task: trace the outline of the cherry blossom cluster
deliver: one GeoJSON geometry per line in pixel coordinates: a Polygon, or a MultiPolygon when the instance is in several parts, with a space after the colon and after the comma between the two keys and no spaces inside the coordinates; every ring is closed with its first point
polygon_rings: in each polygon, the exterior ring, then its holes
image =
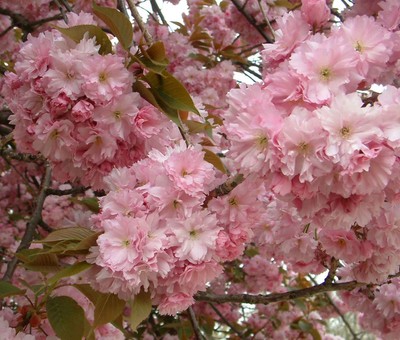
{"type": "Polygon", "coordinates": [[[400,282],[399,278],[394,278],[388,283],[386,283],[375,288],[357,289],[353,291],[341,293],[341,297],[346,307],[351,310],[355,309],[361,312],[360,320],[360,325],[365,329],[376,334],[385,339],[397,339],[400,328],[400,302],[399,298],[400,282]]]}
{"type": "Polygon", "coordinates": [[[277,20],[279,27],[276,44],[266,45],[262,53],[265,67],[264,82],[232,90],[228,95],[229,109],[224,112],[224,125],[222,129],[230,143],[228,154],[237,170],[247,176],[256,174],[266,181],[273,194],[265,216],[263,228],[256,231],[255,242],[266,247],[273,258],[287,262],[300,272],[321,272],[328,258],[340,259],[344,267],[339,271],[341,277],[366,282],[379,282],[398,271],[400,249],[395,240],[399,223],[395,213],[399,206],[399,146],[400,138],[398,89],[390,86],[380,95],[374,106],[362,100],[362,93],[356,91],[379,81],[388,84],[396,81],[399,33],[393,26],[385,9],[391,2],[381,2],[377,20],[366,16],[349,17],[339,28],[332,28],[327,34],[315,33],[315,29],[327,23],[326,10],[312,17],[316,21],[312,23],[304,10],[289,12],[277,20]],[[391,69],[392,78],[382,77],[385,69],[391,69]]]}
{"type": "Polygon", "coordinates": [[[162,314],[174,314],[185,309],[194,302],[193,295],[199,290],[204,290],[207,283],[221,273],[217,248],[220,229],[216,214],[202,207],[207,194],[217,182],[216,173],[212,165],[203,160],[204,155],[201,150],[181,144],[162,153],[154,149],[145,160],[137,162],[130,168],[122,168],[112,171],[106,180],[111,191],[101,200],[101,214],[96,217],[96,226],[104,232],[97,240],[98,246],[93,248],[89,260],[97,265],[95,276],[92,275],[93,286],[101,291],[116,293],[122,298],[127,299],[131,298],[142,290],[151,292],[152,300],[162,314]]]}
{"type": "MultiPolygon", "coordinates": [[[[170,145],[171,141],[179,137],[178,129],[156,109],[145,102],[138,93],[132,91],[133,75],[125,67],[125,59],[115,54],[99,55],[99,47],[94,38],[85,37],[77,44],[54,29],[40,34],[36,37],[30,36],[21,48],[15,67],[15,73],[7,73],[3,90],[7,104],[13,112],[11,122],[15,124],[14,137],[19,149],[24,152],[35,154],[39,152],[53,163],[55,178],[61,182],[78,179],[85,185],[91,185],[95,188],[103,188],[103,177],[109,173],[113,167],[127,166],[140,159],[156,144],[160,148],[170,145]]],[[[78,15],[71,13],[69,17],[69,25],[95,24],[91,15],[86,13],[78,15]]]]}

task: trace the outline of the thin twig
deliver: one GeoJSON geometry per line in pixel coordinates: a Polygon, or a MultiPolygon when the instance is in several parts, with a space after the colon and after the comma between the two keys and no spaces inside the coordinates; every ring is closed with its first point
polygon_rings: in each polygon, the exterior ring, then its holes
{"type": "Polygon", "coordinates": [[[191,306],[188,309],[189,318],[192,325],[193,330],[195,335],[196,340],[201,340],[204,338],[202,334],[198,323],[194,312],[191,306]]]}
{"type": "MultiPolygon", "coordinates": [[[[231,0],[231,1],[237,9],[247,20],[259,33],[268,43],[273,43],[274,41],[272,38],[267,35],[260,25],[258,25],[255,19],[244,10],[238,0],[231,0]]],[[[131,0],[127,0],[129,1],[131,0]]]]}
{"type": "Polygon", "coordinates": [[[145,40],[149,45],[152,44],[153,39],[152,38],[145,25],[136,7],[136,6],[132,0],[127,0],[128,5],[133,16],[143,34],[145,40]]]}
{"type": "Polygon", "coordinates": [[[59,20],[63,19],[63,17],[62,13],[55,15],[50,17],[44,18],[30,23],[31,26],[40,26],[48,22],[50,22],[55,20],[59,20]]]}
{"type": "Polygon", "coordinates": [[[211,302],[209,302],[209,304],[211,307],[224,323],[229,327],[238,335],[240,339],[245,339],[241,332],[231,323],[230,322],[230,321],[225,318],[215,305],[211,302]]]}
{"type": "Polygon", "coordinates": [[[324,280],[324,284],[332,284],[334,281],[336,273],[337,270],[340,265],[339,260],[338,260],[333,257],[332,257],[330,261],[330,265],[328,268],[328,273],[324,280]]]}
{"type": "Polygon", "coordinates": [[[275,34],[274,29],[273,29],[269,20],[265,12],[263,6],[262,8],[261,0],[258,0],[258,4],[261,12],[268,27],[272,35],[274,42],[275,40],[275,34]]]}
{"type": "MultiPolygon", "coordinates": [[[[36,228],[40,221],[44,202],[46,197],[46,190],[49,186],[51,181],[51,166],[47,165],[44,177],[42,181],[42,187],[37,198],[36,202],[36,206],[34,210],[30,220],[28,223],[21,241],[17,251],[18,252],[29,247],[34,237],[36,228]]],[[[8,263],[6,271],[3,277],[3,281],[10,281],[13,275],[16,268],[18,262],[18,258],[16,256],[8,263]]]]}
{"type": "MultiPolygon", "coordinates": [[[[345,317],[340,310],[336,305],[331,298],[328,293],[324,293],[324,297],[326,298],[329,303],[334,309],[350,332],[353,337],[354,340],[359,340],[358,336],[357,335],[345,317]]],[[[308,275],[309,279],[315,284],[317,283],[314,278],[310,275],[308,275]]]]}
{"type": "Polygon", "coordinates": [[[168,23],[165,18],[161,10],[156,1],[157,0],[150,0],[151,5],[153,10],[161,20],[164,25],[167,26],[168,26],[168,23]]]}
{"type": "Polygon", "coordinates": [[[68,24],[68,19],[66,15],[65,11],[59,0],[54,0],[54,2],[57,6],[60,12],[65,23],[68,24]]]}
{"type": "Polygon", "coordinates": [[[8,33],[8,32],[14,28],[14,25],[10,25],[10,26],[0,33],[0,37],[2,37],[8,33]]]}
{"type": "Polygon", "coordinates": [[[73,10],[69,3],[67,2],[69,1],[63,0],[59,0],[64,6],[67,10],[68,12],[72,12],[73,10]]]}
{"type": "Polygon", "coordinates": [[[120,12],[122,12],[129,20],[129,15],[126,8],[125,3],[125,1],[123,0],[117,0],[117,7],[120,12]]]}

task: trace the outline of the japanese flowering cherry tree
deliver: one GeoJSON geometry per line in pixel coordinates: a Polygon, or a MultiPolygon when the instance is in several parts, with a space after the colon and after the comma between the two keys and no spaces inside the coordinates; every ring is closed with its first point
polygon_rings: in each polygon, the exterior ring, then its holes
{"type": "Polygon", "coordinates": [[[346,321],[345,312],[355,313],[362,329],[384,339],[397,339],[400,331],[400,89],[400,1],[396,0],[224,0],[189,0],[181,22],[168,22],[157,0],[13,0],[0,0],[0,165],[0,220],[1,282],[0,338],[5,339],[167,339],[341,339],[327,332],[327,318],[341,318],[354,340],[363,336],[346,321]],[[334,8],[339,1],[345,10],[334,8]]]}

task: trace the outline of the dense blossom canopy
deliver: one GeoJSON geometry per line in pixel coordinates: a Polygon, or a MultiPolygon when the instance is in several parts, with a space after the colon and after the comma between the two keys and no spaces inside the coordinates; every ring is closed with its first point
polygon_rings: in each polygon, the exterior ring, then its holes
{"type": "Polygon", "coordinates": [[[384,339],[397,339],[400,326],[400,2],[396,0],[257,0],[189,1],[181,23],[167,21],[156,0],[0,1],[0,165],[0,211],[2,264],[0,334],[4,339],[200,339],[204,338],[257,339],[342,339],[330,333],[328,318],[341,317],[349,335],[357,340],[359,327],[384,339]],[[351,326],[343,314],[353,312],[359,320],[351,326]]]}

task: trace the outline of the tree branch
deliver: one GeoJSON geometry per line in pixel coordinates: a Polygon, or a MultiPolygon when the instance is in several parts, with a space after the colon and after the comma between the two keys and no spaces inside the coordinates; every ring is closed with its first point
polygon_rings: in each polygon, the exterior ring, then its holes
{"type": "MultiPolygon", "coordinates": [[[[238,1],[239,0],[231,0],[231,1],[237,9],[247,20],[259,33],[266,41],[268,43],[274,43],[274,40],[266,34],[266,33],[260,25],[258,25],[255,19],[247,13],[238,1]]],[[[129,1],[131,0],[127,0],[129,1]]]]}
{"type": "Polygon", "coordinates": [[[227,302],[236,303],[261,304],[267,304],[301,298],[309,297],[318,294],[326,292],[334,291],[351,290],[358,287],[366,286],[369,284],[355,281],[350,281],[350,282],[327,284],[322,284],[307,288],[281,293],[274,293],[266,295],[258,294],[260,295],[244,294],[232,294],[220,295],[204,292],[200,292],[195,295],[195,299],[198,301],[202,301],[220,303],[229,303],[227,302]]]}
{"type": "Polygon", "coordinates": [[[229,179],[224,183],[219,186],[210,192],[209,193],[204,201],[203,206],[203,207],[207,207],[208,203],[211,199],[229,194],[234,188],[244,181],[244,177],[241,173],[229,179]]]}
{"type": "Polygon", "coordinates": [[[203,335],[202,334],[194,312],[191,306],[188,309],[189,318],[192,325],[193,330],[195,335],[196,340],[201,340],[203,339],[203,335]]]}
{"type": "Polygon", "coordinates": [[[4,149],[0,149],[0,155],[4,157],[10,158],[15,160],[27,162],[32,162],[40,164],[43,164],[45,160],[43,157],[36,155],[20,153],[16,152],[13,150],[9,148],[2,148],[4,149]]]}
{"type": "MultiPolygon", "coordinates": [[[[324,293],[324,296],[335,311],[339,316],[353,337],[354,340],[358,340],[359,339],[357,335],[345,317],[340,310],[336,305],[331,298],[328,293],[324,293]]],[[[309,279],[315,284],[316,284],[316,282],[314,278],[310,275],[308,275],[309,279]]]]}
{"type": "Polygon", "coordinates": [[[22,15],[20,14],[4,8],[0,8],[0,14],[10,17],[12,21],[12,25],[8,28],[6,29],[8,30],[16,26],[27,32],[32,32],[35,27],[41,25],[50,21],[57,20],[63,18],[63,16],[61,15],[56,15],[51,17],[45,18],[32,22],[31,22],[26,18],[22,15]]]}
{"type": "Polygon", "coordinates": [[[151,44],[153,39],[152,38],[145,25],[136,7],[136,6],[132,0],[127,0],[128,5],[133,16],[143,34],[145,41],[149,44],[151,44]]]}
{"type": "Polygon", "coordinates": [[[74,187],[76,188],[66,189],[67,190],[56,189],[50,188],[46,189],[46,195],[54,195],[59,196],[70,195],[74,195],[83,193],[90,188],[86,187],[74,187]]]}
{"type": "Polygon", "coordinates": [[[229,327],[238,335],[240,339],[245,339],[240,331],[232,324],[225,318],[215,305],[211,302],[209,302],[209,304],[211,307],[224,323],[229,327]]]}
{"type": "Polygon", "coordinates": [[[153,10],[156,14],[161,20],[162,23],[166,26],[168,26],[168,23],[165,18],[161,10],[156,1],[157,0],[150,0],[151,5],[153,10]]]}
{"type": "MultiPolygon", "coordinates": [[[[40,191],[36,201],[36,205],[35,209],[27,226],[17,251],[18,252],[29,247],[34,237],[35,232],[36,228],[39,223],[41,219],[42,210],[43,206],[46,196],[46,189],[49,187],[51,179],[51,169],[49,165],[47,165],[44,177],[42,181],[42,187],[40,191]]],[[[19,258],[15,257],[8,263],[6,271],[3,277],[3,281],[10,281],[13,275],[16,268],[19,258]]]]}

